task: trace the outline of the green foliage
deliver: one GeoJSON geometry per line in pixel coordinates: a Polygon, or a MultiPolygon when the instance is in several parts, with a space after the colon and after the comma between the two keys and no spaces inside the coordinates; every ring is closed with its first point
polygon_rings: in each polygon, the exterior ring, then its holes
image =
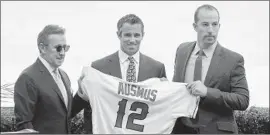
{"type": "MultiPolygon", "coordinates": [[[[256,107],[252,106],[248,110],[244,111],[236,111],[235,114],[236,121],[238,125],[239,131],[239,133],[246,134],[269,134],[270,132],[270,128],[269,130],[270,125],[269,120],[269,108],[256,107]]],[[[14,119],[13,108],[9,108],[5,107],[6,108],[1,108],[1,132],[15,131],[15,123],[14,119]]],[[[71,132],[74,134],[84,134],[86,133],[84,129],[83,128],[83,111],[81,111],[77,116],[72,119],[71,124],[72,125],[71,132]]]]}
{"type": "Polygon", "coordinates": [[[269,134],[270,132],[270,128],[269,130],[270,125],[269,120],[269,108],[255,107],[253,106],[248,109],[249,110],[243,111],[237,111],[235,114],[236,121],[238,126],[238,129],[239,133],[248,134],[269,134]]]}

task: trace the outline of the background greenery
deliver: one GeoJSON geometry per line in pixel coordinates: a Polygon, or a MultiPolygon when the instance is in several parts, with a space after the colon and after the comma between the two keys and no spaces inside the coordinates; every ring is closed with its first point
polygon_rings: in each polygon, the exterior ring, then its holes
{"type": "MultiPolygon", "coordinates": [[[[269,130],[270,125],[269,120],[269,108],[257,107],[251,106],[253,107],[251,107],[245,111],[237,111],[236,110],[235,115],[239,130],[239,133],[246,134],[269,134],[270,132],[270,128],[269,130]]],[[[15,131],[16,130],[13,109],[12,107],[2,107],[1,110],[1,132],[15,131]]],[[[77,116],[72,119],[72,133],[75,134],[82,134],[86,132],[83,129],[83,112],[80,112],[77,116]]]]}

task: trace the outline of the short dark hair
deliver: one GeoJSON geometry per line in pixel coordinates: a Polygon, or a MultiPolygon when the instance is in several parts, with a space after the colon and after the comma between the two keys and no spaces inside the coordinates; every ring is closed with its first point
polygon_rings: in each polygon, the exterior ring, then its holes
{"type": "Polygon", "coordinates": [[[213,10],[217,11],[218,15],[218,20],[220,20],[220,17],[219,12],[214,6],[207,4],[205,4],[201,6],[196,9],[194,16],[194,22],[197,23],[199,19],[198,18],[198,14],[201,9],[213,10]]]}
{"type": "Polygon", "coordinates": [[[134,14],[128,14],[124,16],[118,21],[117,26],[118,31],[119,31],[121,27],[122,27],[124,23],[128,23],[133,25],[134,24],[141,24],[142,26],[142,32],[144,32],[144,25],[142,21],[139,17],[134,14]]]}
{"type": "Polygon", "coordinates": [[[59,26],[60,25],[56,25],[50,24],[51,25],[46,25],[43,30],[39,33],[37,40],[37,44],[40,45],[38,44],[43,43],[43,45],[46,41],[49,35],[54,34],[63,34],[63,35],[65,34],[65,30],[64,28],[59,26]]]}

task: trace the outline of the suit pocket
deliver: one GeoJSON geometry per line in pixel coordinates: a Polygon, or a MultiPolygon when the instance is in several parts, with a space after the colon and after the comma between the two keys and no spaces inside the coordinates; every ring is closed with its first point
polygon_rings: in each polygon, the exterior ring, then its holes
{"type": "Polygon", "coordinates": [[[230,132],[234,133],[235,131],[236,133],[236,128],[234,124],[230,122],[217,122],[217,126],[218,130],[230,132]]]}

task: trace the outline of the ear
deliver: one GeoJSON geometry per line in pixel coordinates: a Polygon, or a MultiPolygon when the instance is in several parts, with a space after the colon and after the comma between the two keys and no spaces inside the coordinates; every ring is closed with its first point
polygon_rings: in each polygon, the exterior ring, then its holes
{"type": "Polygon", "coordinates": [[[193,27],[196,32],[197,32],[197,24],[195,23],[193,23],[193,27]]]}
{"type": "Polygon", "coordinates": [[[41,53],[45,53],[45,47],[43,43],[39,43],[38,47],[40,52],[41,53]]]}
{"type": "Polygon", "coordinates": [[[121,37],[121,31],[117,31],[116,33],[118,38],[120,39],[121,37]]]}
{"type": "Polygon", "coordinates": [[[142,32],[142,39],[144,37],[145,33],[146,32],[142,32]]]}

